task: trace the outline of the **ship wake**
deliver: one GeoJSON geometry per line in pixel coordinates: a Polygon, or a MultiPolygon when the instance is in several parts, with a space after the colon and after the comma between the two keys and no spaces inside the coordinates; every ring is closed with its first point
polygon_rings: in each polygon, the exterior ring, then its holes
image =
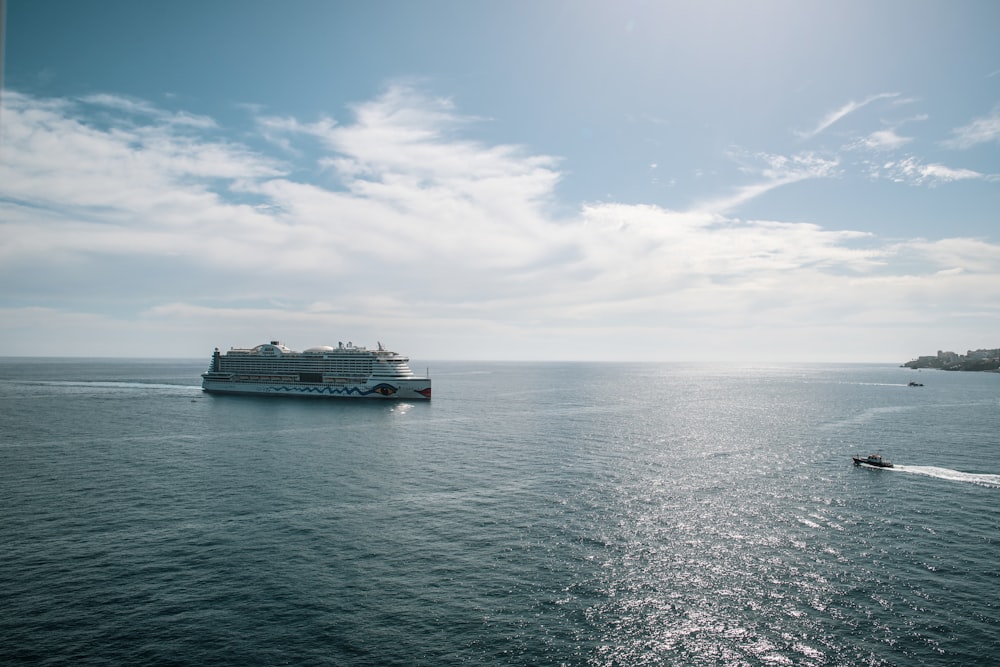
{"type": "Polygon", "coordinates": [[[946,468],[929,466],[900,465],[896,464],[893,470],[958,482],[971,483],[990,488],[1000,488],[1000,475],[995,474],[969,473],[946,468]]]}

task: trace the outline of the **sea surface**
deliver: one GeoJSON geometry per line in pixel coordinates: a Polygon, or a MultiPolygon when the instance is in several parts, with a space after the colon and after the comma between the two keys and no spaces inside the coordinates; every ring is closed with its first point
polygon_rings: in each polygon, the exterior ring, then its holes
{"type": "Polygon", "coordinates": [[[208,361],[8,359],[0,359],[0,663],[55,665],[996,665],[1000,659],[1000,373],[919,372],[888,365],[749,365],[426,362],[435,383],[432,402],[284,399],[204,395],[198,385],[208,361]],[[878,451],[897,463],[893,471],[854,467],[850,455],[878,451]]]}

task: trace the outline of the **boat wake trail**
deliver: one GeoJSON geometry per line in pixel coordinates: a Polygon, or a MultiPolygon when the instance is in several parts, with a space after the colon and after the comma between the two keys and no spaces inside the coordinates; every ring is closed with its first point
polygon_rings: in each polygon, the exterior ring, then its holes
{"type": "Polygon", "coordinates": [[[147,382],[125,381],[96,381],[39,381],[31,383],[41,386],[47,386],[73,388],[120,389],[143,389],[147,390],[156,389],[185,390],[201,392],[201,388],[197,385],[183,384],[174,384],[147,382]]]}
{"type": "Polygon", "coordinates": [[[990,474],[968,473],[950,469],[930,466],[914,466],[897,464],[893,470],[938,478],[951,481],[971,483],[990,488],[1000,488],[1000,475],[990,474]]]}

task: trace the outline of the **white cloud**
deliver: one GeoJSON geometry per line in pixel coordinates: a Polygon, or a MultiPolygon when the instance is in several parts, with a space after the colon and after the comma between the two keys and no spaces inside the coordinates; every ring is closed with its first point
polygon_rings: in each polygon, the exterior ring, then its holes
{"type": "Polygon", "coordinates": [[[851,101],[839,108],[827,114],[818,124],[813,130],[796,133],[803,138],[811,138],[816,136],[824,131],[848,115],[878,100],[898,97],[900,93],[880,93],[869,97],[859,102],[851,101]]]}
{"type": "Polygon", "coordinates": [[[733,148],[729,153],[729,157],[738,163],[741,172],[755,178],[754,182],[739,188],[733,193],[702,202],[697,209],[715,213],[726,213],[776,188],[807,180],[834,177],[838,175],[839,160],[824,158],[811,152],[805,152],[790,156],[760,152],[751,155],[733,148]]]}
{"type": "Polygon", "coordinates": [[[967,238],[950,238],[934,241],[916,239],[905,244],[906,251],[911,252],[936,266],[945,267],[937,273],[950,272],[992,277],[1000,267],[1000,246],[979,239],[967,238]]]}
{"type": "Polygon", "coordinates": [[[966,149],[983,143],[1000,142],[1000,107],[995,107],[989,115],[975,119],[968,124],[952,131],[953,137],[941,143],[947,148],[966,149]]]}
{"type": "Polygon", "coordinates": [[[911,137],[905,137],[898,135],[894,128],[882,130],[873,132],[865,138],[861,142],[865,148],[878,151],[885,150],[896,150],[909,143],[913,140],[911,137]]]}
{"type": "MultiPolygon", "coordinates": [[[[551,214],[560,161],[513,145],[488,145],[459,136],[475,120],[459,115],[448,100],[426,98],[413,89],[397,87],[355,108],[353,120],[259,117],[258,130],[279,144],[307,147],[328,170],[314,183],[292,177],[284,162],[217,137],[212,123],[175,123],[150,104],[114,98],[80,104],[11,93],[4,96],[4,152],[0,166],[0,286],[4,338],[31,354],[37,331],[81,325],[95,341],[99,332],[190,340],[212,337],[219,344],[252,344],[244,332],[295,329],[308,344],[327,341],[330,331],[405,337],[449,357],[439,341],[465,341],[459,355],[475,355],[475,341],[501,336],[511,341],[508,357],[612,357],[611,347],[585,354],[581,345],[601,346],[622,335],[659,343],[667,331],[680,340],[725,341],[724,332],[782,329],[792,338],[804,329],[886,318],[884,303],[894,303],[899,321],[908,322],[928,290],[967,310],[1000,301],[1000,261],[995,244],[962,240],[887,245],[861,230],[828,230],[814,224],[732,218],[734,207],[782,185],[838,175],[839,161],[810,153],[738,155],[751,184],[684,212],[651,205],[590,204],[563,218],[551,214]],[[90,115],[96,103],[122,110],[121,117],[90,115]]],[[[979,175],[905,160],[887,165],[906,177],[938,182],[979,175]]]]}
{"type": "Polygon", "coordinates": [[[4,97],[4,154],[0,166],[0,179],[5,197],[33,206],[74,211],[75,215],[83,215],[93,207],[100,209],[102,217],[150,215],[160,206],[180,212],[185,201],[201,211],[209,199],[217,201],[211,189],[211,179],[254,179],[280,174],[279,164],[237,145],[178,132],[172,124],[135,124],[133,118],[114,123],[107,130],[89,121],[74,105],[43,100],[40,104],[32,98],[7,90],[4,97]]]}
{"type": "Polygon", "coordinates": [[[942,183],[947,183],[964,180],[992,179],[990,176],[968,169],[958,169],[939,164],[925,164],[915,157],[911,156],[899,160],[887,162],[871,166],[871,176],[875,178],[885,178],[896,182],[914,185],[928,185],[932,187],[942,183]]]}
{"type": "Polygon", "coordinates": [[[149,118],[164,124],[179,126],[187,126],[200,129],[211,129],[217,127],[215,121],[208,117],[181,111],[172,113],[155,106],[147,101],[126,96],[102,93],[83,96],[78,100],[84,104],[115,111],[125,117],[129,115],[149,118]]]}

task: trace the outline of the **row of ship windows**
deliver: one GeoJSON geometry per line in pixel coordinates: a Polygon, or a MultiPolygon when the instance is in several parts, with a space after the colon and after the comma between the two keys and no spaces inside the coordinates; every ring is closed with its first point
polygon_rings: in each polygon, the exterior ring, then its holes
{"type": "Polygon", "coordinates": [[[282,359],[240,358],[221,357],[222,363],[241,364],[260,364],[288,366],[325,364],[370,364],[374,362],[371,358],[339,359],[341,358],[328,359],[320,357],[310,358],[288,358],[282,359]]]}
{"type": "Polygon", "coordinates": [[[300,383],[311,383],[316,384],[323,383],[332,384],[363,383],[368,379],[365,377],[321,377],[323,376],[312,377],[308,374],[296,375],[267,375],[245,374],[238,374],[233,376],[232,380],[236,382],[300,383]]]}
{"type": "Polygon", "coordinates": [[[370,371],[373,367],[390,371],[409,372],[409,366],[404,363],[382,364],[372,364],[370,360],[344,361],[337,361],[333,362],[320,360],[312,361],[301,361],[294,363],[282,363],[280,370],[275,368],[275,364],[264,361],[248,360],[229,360],[223,359],[220,364],[221,368],[229,371],[252,370],[262,372],[285,372],[314,371],[321,372],[342,369],[354,369],[370,371]]]}
{"type": "MultiPolygon", "coordinates": [[[[276,355],[264,357],[267,362],[280,358],[286,363],[308,362],[317,360],[336,361],[379,361],[383,363],[407,363],[407,358],[397,358],[377,357],[365,354],[353,354],[348,356],[340,355],[327,356],[319,355],[312,355],[296,356],[286,355],[276,355]]],[[[239,362],[251,361],[261,359],[261,355],[238,353],[231,351],[224,355],[220,355],[222,359],[239,362]]]]}
{"type": "MultiPolygon", "coordinates": [[[[401,365],[407,362],[402,359],[377,359],[370,357],[358,357],[354,358],[346,357],[283,357],[280,362],[285,365],[298,364],[333,363],[342,363],[353,364],[364,363],[369,364],[374,362],[385,364],[401,365]]],[[[225,362],[243,364],[256,362],[272,364],[279,358],[271,357],[264,358],[249,356],[244,357],[226,355],[220,358],[225,362]]]]}
{"type": "MultiPolygon", "coordinates": [[[[369,363],[359,363],[355,364],[347,363],[339,364],[320,363],[316,364],[296,364],[293,366],[285,366],[283,370],[287,372],[310,371],[315,371],[320,372],[330,370],[345,369],[370,370],[373,366],[369,363]]],[[[275,372],[274,364],[261,364],[249,363],[233,364],[221,363],[221,368],[232,371],[247,370],[251,370],[267,372],[275,372]]]]}
{"type": "Polygon", "coordinates": [[[245,366],[235,367],[224,365],[219,369],[223,372],[238,373],[271,374],[289,373],[308,372],[315,372],[336,375],[347,374],[351,375],[358,374],[369,374],[374,373],[387,376],[407,376],[413,373],[407,368],[375,369],[363,366],[311,367],[303,367],[292,369],[282,369],[276,373],[276,369],[272,368],[256,366],[245,366]]]}

